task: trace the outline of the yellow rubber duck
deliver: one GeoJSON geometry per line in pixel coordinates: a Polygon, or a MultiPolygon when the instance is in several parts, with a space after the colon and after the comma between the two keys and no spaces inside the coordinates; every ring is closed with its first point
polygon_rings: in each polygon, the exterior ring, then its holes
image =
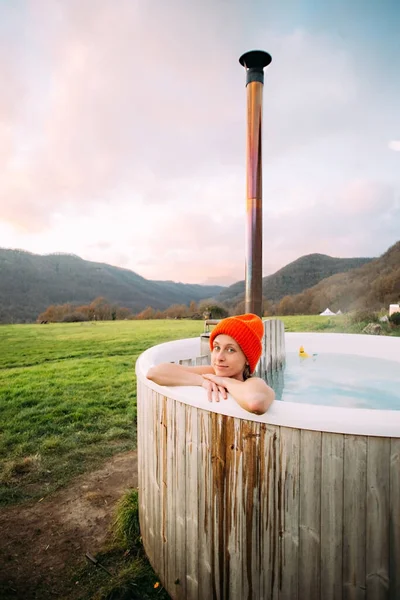
{"type": "Polygon", "coordinates": [[[299,352],[299,356],[302,358],[309,358],[310,356],[307,352],[306,353],[303,346],[300,346],[299,352]]]}

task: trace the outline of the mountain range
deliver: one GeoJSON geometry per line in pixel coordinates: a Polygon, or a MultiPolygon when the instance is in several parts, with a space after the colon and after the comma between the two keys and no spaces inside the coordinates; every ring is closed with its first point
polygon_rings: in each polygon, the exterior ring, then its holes
{"type": "MultiPolygon", "coordinates": [[[[338,273],[343,273],[362,266],[372,260],[371,258],[336,258],[317,253],[303,256],[285,266],[273,274],[263,278],[262,286],[263,292],[263,297],[272,302],[277,302],[287,295],[294,295],[314,286],[322,280],[338,273]]],[[[245,281],[240,281],[220,291],[216,299],[221,302],[225,302],[230,305],[234,305],[243,300],[245,291],[245,281]]]]}
{"type": "MultiPolygon", "coordinates": [[[[132,271],[109,265],[84,260],[75,255],[63,254],[52,254],[43,256],[20,250],[0,249],[0,323],[21,322],[33,322],[49,305],[70,303],[80,305],[89,303],[101,296],[111,303],[129,308],[135,314],[150,306],[157,310],[164,310],[173,304],[186,304],[210,299],[229,308],[237,307],[244,299],[244,280],[225,288],[218,286],[176,283],[172,281],[152,281],[144,278],[132,271]]],[[[351,310],[361,308],[379,308],[393,302],[397,302],[400,296],[400,240],[379,258],[336,258],[321,254],[312,254],[300,257],[273,274],[263,278],[263,295],[278,311],[284,309],[286,314],[315,314],[329,306],[334,310],[351,310]]]]}
{"type": "Polygon", "coordinates": [[[286,310],[282,310],[283,299],[279,307],[281,314],[298,314],[316,314],[328,307],[335,311],[378,310],[382,308],[388,310],[389,304],[399,303],[400,297],[400,240],[379,257],[370,261],[358,268],[323,279],[316,285],[300,293],[286,298],[286,310]]]}
{"type": "Polygon", "coordinates": [[[149,306],[162,310],[173,304],[189,304],[191,300],[197,301],[216,296],[222,290],[222,286],[175,283],[171,281],[150,281],[132,271],[102,263],[87,261],[75,255],[63,254],[38,255],[19,250],[0,249],[0,322],[33,322],[49,305],[69,303],[80,305],[89,303],[97,297],[103,296],[110,302],[129,308],[134,314],[149,306]]]}

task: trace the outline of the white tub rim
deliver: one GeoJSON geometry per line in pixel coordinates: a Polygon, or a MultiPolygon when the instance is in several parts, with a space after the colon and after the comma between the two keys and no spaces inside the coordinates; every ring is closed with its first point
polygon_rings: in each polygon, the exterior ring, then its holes
{"type": "MultiPolygon", "coordinates": [[[[387,410],[339,407],[301,403],[275,401],[265,415],[256,415],[243,410],[231,397],[218,403],[208,402],[205,389],[192,386],[161,386],[147,379],[146,374],[150,367],[161,362],[175,361],[185,358],[195,358],[200,353],[200,338],[187,338],[157,345],[145,351],[136,361],[136,373],[138,380],[161,395],[200,409],[250,421],[260,422],[268,424],[308,430],[344,434],[400,438],[400,410],[387,410]]],[[[398,362],[400,367],[400,338],[385,336],[372,336],[356,334],[316,333],[287,332],[285,336],[286,349],[303,345],[309,353],[340,348],[346,347],[346,353],[381,358],[398,362]]]]}

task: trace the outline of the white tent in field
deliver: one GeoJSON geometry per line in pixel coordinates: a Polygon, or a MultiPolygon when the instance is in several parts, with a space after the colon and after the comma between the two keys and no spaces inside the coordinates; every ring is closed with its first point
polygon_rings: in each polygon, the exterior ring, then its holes
{"type": "Polygon", "coordinates": [[[337,315],[342,315],[343,314],[341,310],[339,309],[336,314],[337,315]]]}
{"type": "Polygon", "coordinates": [[[320,316],[336,316],[336,313],[332,312],[329,308],[326,308],[321,314],[320,312],[320,316]]]}

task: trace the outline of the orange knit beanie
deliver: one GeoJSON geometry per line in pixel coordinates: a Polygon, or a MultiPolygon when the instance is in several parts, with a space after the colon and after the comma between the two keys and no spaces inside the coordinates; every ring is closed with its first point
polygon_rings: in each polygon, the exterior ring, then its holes
{"type": "Polygon", "coordinates": [[[252,374],[260,358],[262,351],[262,340],[264,329],[262,320],[254,314],[249,313],[241,315],[225,318],[218,323],[211,333],[210,338],[210,348],[213,349],[213,342],[216,336],[220,334],[224,334],[233,338],[240,346],[248,362],[252,374]]]}

